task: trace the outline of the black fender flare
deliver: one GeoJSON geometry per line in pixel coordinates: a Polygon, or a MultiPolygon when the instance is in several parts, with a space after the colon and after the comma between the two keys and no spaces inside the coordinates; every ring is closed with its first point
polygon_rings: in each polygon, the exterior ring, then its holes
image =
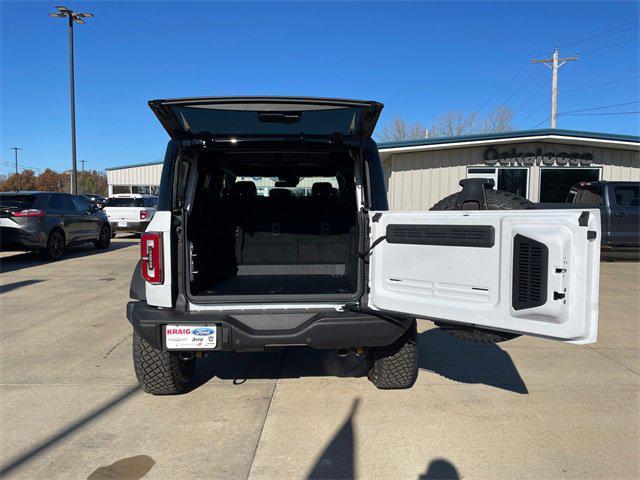
{"type": "Polygon", "coordinates": [[[146,297],[145,282],[141,274],[141,264],[142,260],[138,260],[133,272],[130,285],[129,297],[133,299],[146,301],[146,297]]]}

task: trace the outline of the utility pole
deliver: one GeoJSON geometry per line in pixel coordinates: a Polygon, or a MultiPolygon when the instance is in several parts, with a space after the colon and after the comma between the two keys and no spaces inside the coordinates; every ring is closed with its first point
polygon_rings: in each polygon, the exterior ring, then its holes
{"type": "Polygon", "coordinates": [[[15,158],[15,169],[16,179],[17,189],[19,192],[20,188],[19,183],[18,162],[18,151],[22,150],[22,148],[16,147],[12,147],[10,148],[14,150],[15,158]]]}
{"type": "Polygon", "coordinates": [[[558,48],[555,49],[552,59],[532,59],[531,64],[541,63],[552,69],[552,87],[551,110],[551,128],[556,128],[557,106],[557,96],[558,90],[557,86],[558,80],[558,69],[568,61],[578,61],[578,56],[559,58],[558,48]],[[553,65],[549,65],[550,62],[553,65]]]}
{"type": "Polygon", "coordinates": [[[58,12],[54,13],[48,13],[51,18],[68,18],[69,36],[70,90],[71,110],[71,132],[72,154],[71,194],[77,194],[77,173],[76,150],[75,104],[74,69],[74,54],[73,27],[74,23],[85,24],[84,18],[93,18],[94,15],[90,13],[81,13],[75,12],[63,6],[55,6],[58,12]]]}
{"type": "Polygon", "coordinates": [[[85,165],[86,160],[80,160],[80,161],[82,164],[82,171],[84,174],[85,168],[84,163],[85,165]]]}

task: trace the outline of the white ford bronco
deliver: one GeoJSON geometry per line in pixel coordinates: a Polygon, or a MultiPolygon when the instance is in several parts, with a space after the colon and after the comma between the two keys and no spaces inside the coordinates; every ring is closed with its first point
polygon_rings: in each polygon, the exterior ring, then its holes
{"type": "Polygon", "coordinates": [[[428,319],[458,337],[479,342],[503,341],[522,334],[582,344],[595,342],[597,333],[600,236],[600,219],[598,210],[526,210],[526,200],[489,189],[480,209],[465,209],[455,194],[435,206],[442,211],[388,212],[384,179],[376,145],[371,136],[382,107],[378,102],[319,98],[240,97],[155,100],[149,104],[171,138],[165,155],[157,211],[141,240],[141,259],[132,280],[127,316],[133,327],[133,356],[136,375],[144,391],[155,394],[180,394],[189,384],[198,356],[219,351],[262,351],[284,347],[305,346],[319,349],[354,350],[366,356],[370,379],[379,389],[410,388],[417,377],[416,318],[428,319]]]}

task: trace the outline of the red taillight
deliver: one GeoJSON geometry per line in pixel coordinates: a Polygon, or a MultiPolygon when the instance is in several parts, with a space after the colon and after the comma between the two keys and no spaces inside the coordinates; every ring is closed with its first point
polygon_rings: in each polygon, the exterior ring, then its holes
{"type": "Polygon", "coordinates": [[[140,213],[140,219],[142,220],[148,218],[149,214],[150,213],[146,210],[141,210],[140,213]]]}
{"type": "Polygon", "coordinates": [[[24,209],[26,210],[12,212],[12,215],[16,217],[41,217],[45,215],[45,212],[41,210],[37,209],[24,209]]]}
{"type": "Polygon", "coordinates": [[[157,285],[163,283],[163,263],[162,240],[162,233],[143,233],[141,237],[141,258],[142,262],[141,273],[144,279],[151,284],[157,285]]]}

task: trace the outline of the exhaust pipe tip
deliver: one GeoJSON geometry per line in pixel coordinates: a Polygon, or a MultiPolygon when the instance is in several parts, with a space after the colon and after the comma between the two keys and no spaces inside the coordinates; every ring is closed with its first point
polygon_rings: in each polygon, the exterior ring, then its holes
{"type": "Polygon", "coordinates": [[[349,350],[345,348],[336,350],[337,357],[344,357],[348,356],[349,352],[349,350]]]}
{"type": "Polygon", "coordinates": [[[178,357],[181,361],[186,362],[190,361],[195,358],[195,353],[193,352],[179,352],[178,355],[178,357]]]}

